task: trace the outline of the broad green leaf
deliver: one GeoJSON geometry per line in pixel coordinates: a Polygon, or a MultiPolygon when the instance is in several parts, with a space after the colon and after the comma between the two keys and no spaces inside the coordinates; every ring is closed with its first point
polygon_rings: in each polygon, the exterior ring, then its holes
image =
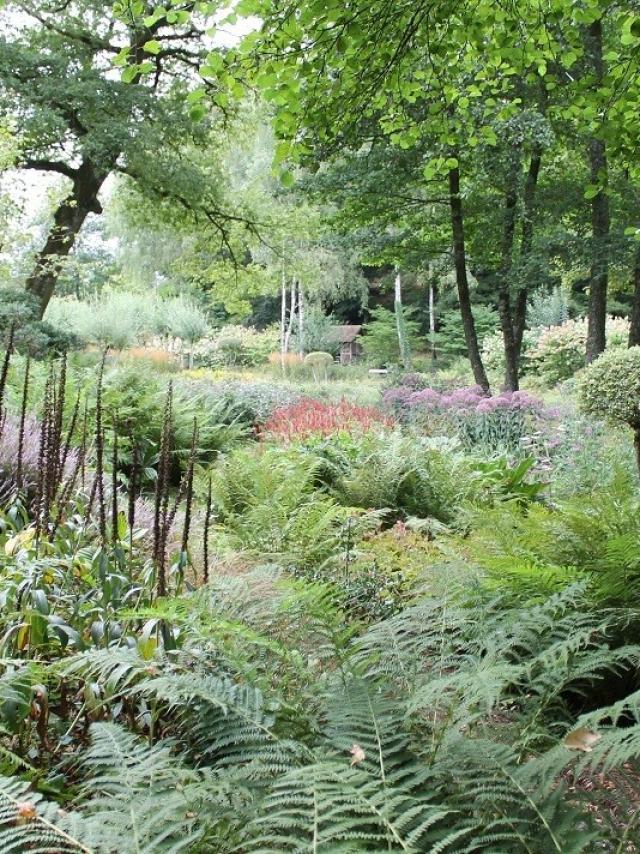
{"type": "Polygon", "coordinates": [[[147,53],[155,55],[159,54],[162,48],[161,43],[157,39],[153,39],[146,42],[143,46],[143,50],[147,53]]]}

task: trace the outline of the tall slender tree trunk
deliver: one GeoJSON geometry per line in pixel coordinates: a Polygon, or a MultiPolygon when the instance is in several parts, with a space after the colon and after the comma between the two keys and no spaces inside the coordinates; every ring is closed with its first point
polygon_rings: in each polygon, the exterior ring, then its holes
{"type": "Polygon", "coordinates": [[[301,285],[299,283],[298,292],[298,322],[299,352],[301,356],[304,356],[305,350],[305,306],[303,290],[301,285]]]}
{"type": "Polygon", "coordinates": [[[518,190],[518,180],[520,168],[520,157],[518,151],[513,151],[506,185],[500,270],[498,276],[498,306],[505,358],[505,389],[515,392],[519,387],[519,357],[512,315],[510,287],[510,278],[512,267],[517,212],[518,190]]]}
{"type": "Polygon", "coordinates": [[[435,362],[437,358],[436,343],[435,305],[435,291],[433,282],[430,278],[429,283],[429,326],[430,346],[430,350],[432,362],[435,362]]]}
{"type": "Polygon", "coordinates": [[[460,311],[469,358],[476,383],[486,392],[490,392],[490,385],[482,362],[472,310],[467,272],[464,230],[464,219],[462,201],[460,193],[460,178],[459,167],[449,169],[449,197],[451,221],[453,240],[453,255],[460,311]]]}
{"type": "MultiPolygon", "coordinates": [[[[610,210],[606,186],[608,174],[606,147],[604,140],[593,137],[589,142],[589,154],[591,183],[601,188],[591,201],[592,249],[586,352],[587,362],[592,362],[606,347],[606,320],[609,256],[610,210]]],[[[602,20],[597,20],[588,27],[587,45],[596,86],[601,87],[604,72],[602,20]]]]}
{"type": "Polygon", "coordinates": [[[284,359],[285,351],[286,329],[287,303],[287,292],[285,266],[284,253],[283,250],[282,267],[281,290],[281,309],[280,332],[280,354],[281,368],[283,372],[285,368],[284,359]]]}
{"type": "Polygon", "coordinates": [[[54,215],[54,221],[44,246],[36,256],[34,268],[26,283],[26,290],[38,298],[39,306],[39,318],[43,317],[54,290],[65,260],[71,251],[83,224],[90,213],[101,213],[102,209],[98,199],[98,194],[110,170],[98,170],[88,158],[75,170],[71,191],[59,205],[54,215]]]}
{"type": "Polygon", "coordinates": [[[297,303],[296,300],[296,293],[297,283],[296,279],[292,279],[291,286],[291,291],[289,317],[284,339],[283,353],[286,354],[289,350],[290,340],[292,335],[297,303]]]}
{"type": "Polygon", "coordinates": [[[633,263],[633,303],[632,307],[628,346],[640,346],[640,243],[635,248],[633,263]]]}
{"type": "Polygon", "coordinates": [[[407,339],[406,328],[404,320],[402,294],[402,281],[400,272],[397,268],[394,284],[394,309],[399,347],[400,358],[405,369],[409,369],[411,364],[411,357],[409,343],[407,339]]]}
{"type": "MultiPolygon", "coordinates": [[[[538,179],[541,167],[542,149],[539,145],[533,148],[525,181],[523,196],[523,215],[520,249],[521,264],[530,257],[533,246],[535,203],[538,179]]],[[[514,308],[513,322],[515,341],[519,366],[521,360],[523,339],[526,323],[526,313],[528,297],[528,288],[526,284],[519,289],[514,308]]]]}

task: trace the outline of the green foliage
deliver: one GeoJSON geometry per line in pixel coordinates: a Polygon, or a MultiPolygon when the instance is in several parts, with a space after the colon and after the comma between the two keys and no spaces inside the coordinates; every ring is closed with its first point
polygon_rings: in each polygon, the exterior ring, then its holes
{"type": "MultiPolygon", "coordinates": [[[[587,321],[584,317],[571,320],[567,320],[561,325],[540,330],[536,343],[527,353],[527,371],[542,378],[549,386],[571,377],[586,364],[585,350],[587,337],[587,321]]],[[[627,348],[629,325],[627,319],[609,317],[607,321],[607,345],[613,349],[627,348]]]]}
{"type": "Polygon", "coordinates": [[[421,533],[421,529],[441,533],[440,527],[431,520],[426,524],[420,524],[422,520],[412,519],[410,527],[401,522],[386,530],[381,531],[365,539],[354,548],[353,561],[349,564],[347,576],[340,586],[347,591],[347,611],[353,615],[361,615],[368,622],[384,619],[401,609],[411,598],[431,565],[438,562],[441,556],[438,546],[421,533]]]}
{"type": "MultiPolygon", "coordinates": [[[[256,451],[241,449],[226,457],[219,468],[212,472],[218,527],[225,541],[234,548],[308,574],[318,573],[339,558],[345,525],[350,524],[351,513],[331,496],[318,493],[315,489],[317,468],[304,453],[294,449],[289,450],[270,447],[256,451]]],[[[366,515],[361,520],[354,520],[355,528],[364,530],[377,520],[367,520],[366,515]]]]}
{"type": "Polygon", "coordinates": [[[464,475],[468,475],[467,461],[444,441],[410,438],[395,432],[378,436],[371,434],[333,441],[325,441],[311,447],[312,453],[321,459],[320,475],[330,486],[331,490],[344,505],[386,511],[390,518],[408,518],[435,519],[445,523],[454,520],[457,508],[472,485],[464,475]]]}
{"type": "MultiPolygon", "coordinates": [[[[453,360],[458,357],[467,355],[467,350],[461,318],[458,311],[448,311],[442,315],[439,320],[436,344],[439,353],[449,360],[453,360]]],[[[495,331],[498,325],[498,317],[495,311],[483,305],[478,305],[473,308],[474,318],[478,340],[481,342],[495,331]]]]}
{"type": "Polygon", "coordinates": [[[92,850],[83,843],[90,841],[91,836],[88,826],[77,814],[63,812],[57,803],[45,800],[40,793],[34,792],[26,782],[13,778],[0,776],[0,842],[3,851],[10,852],[34,851],[40,854],[49,854],[54,851],[58,854],[76,854],[82,852],[86,853],[92,850]]]}
{"type": "MultiPolygon", "coordinates": [[[[334,326],[340,322],[333,317],[326,314],[320,306],[313,304],[304,311],[304,345],[307,351],[319,351],[328,352],[335,356],[339,354],[340,345],[332,331],[334,326]]],[[[295,326],[292,338],[295,345],[299,345],[299,331],[295,326]]]]}
{"type": "Polygon", "coordinates": [[[586,412],[618,421],[629,425],[635,429],[640,429],[640,346],[627,349],[608,350],[589,366],[579,381],[579,391],[581,403],[586,412]]]}
{"type": "Polygon", "coordinates": [[[28,353],[33,357],[42,359],[47,355],[58,355],[82,346],[82,336],[59,325],[37,319],[38,301],[27,293],[14,287],[0,288],[0,335],[4,340],[12,323],[15,324],[14,345],[19,352],[28,353]]]}
{"type": "MultiPolygon", "coordinates": [[[[162,428],[162,415],[166,393],[166,381],[151,368],[145,368],[141,364],[125,365],[114,364],[105,371],[103,401],[109,423],[117,422],[120,437],[119,450],[121,462],[129,466],[132,461],[132,446],[137,445],[145,471],[145,479],[154,475],[162,428]]],[[[191,382],[177,381],[173,383],[174,403],[172,434],[172,477],[177,480],[186,467],[195,416],[199,426],[197,461],[203,463],[210,462],[221,452],[232,447],[246,437],[249,425],[231,398],[208,393],[207,387],[200,388],[191,382]]],[[[89,398],[89,414],[95,418],[95,400],[89,398]]],[[[107,433],[107,446],[111,448],[112,436],[107,433]]]]}
{"type": "MultiPolygon", "coordinates": [[[[496,331],[485,336],[482,342],[482,357],[485,367],[490,375],[493,384],[500,387],[504,380],[506,359],[505,361],[503,336],[501,331],[496,331]]],[[[521,376],[525,373],[528,357],[531,350],[536,345],[538,337],[536,330],[525,330],[523,337],[521,354],[520,371],[521,376]]]]}
{"type": "Polygon", "coordinates": [[[189,811],[196,801],[191,792],[199,778],[198,774],[184,766],[167,745],[150,746],[142,740],[112,724],[96,722],[91,729],[91,744],[81,757],[80,770],[84,777],[81,790],[86,802],[83,818],[93,830],[99,850],[103,847],[99,840],[104,828],[108,828],[109,847],[123,851],[130,850],[132,839],[138,851],[192,851],[203,834],[196,814],[189,811]]]}
{"type": "Polygon", "coordinates": [[[328,377],[328,369],[334,363],[334,359],[331,353],[319,351],[312,351],[304,356],[304,364],[310,367],[315,381],[319,382],[323,380],[326,381],[328,377]]]}
{"type": "MultiPolygon", "coordinates": [[[[376,624],[350,643],[354,617],[360,619],[357,600],[342,599],[349,610],[341,610],[326,586],[292,581],[265,570],[238,578],[220,577],[200,592],[149,605],[138,599],[109,618],[128,622],[128,629],[110,642],[79,650],[65,662],[43,659],[22,681],[4,665],[4,698],[19,697],[27,685],[22,739],[27,742],[33,708],[30,691],[38,679],[50,684],[49,706],[76,728],[82,707],[89,716],[89,739],[72,744],[75,812],[64,814],[20,783],[0,777],[0,831],[16,849],[75,851],[129,850],[132,837],[138,851],[302,850],[314,842],[368,852],[373,844],[391,850],[496,851],[496,844],[525,852],[587,852],[606,837],[589,823],[581,789],[566,793],[560,777],[621,767],[636,755],[639,710],[636,692],[610,705],[596,703],[597,691],[633,670],[639,648],[617,641],[628,627],[629,614],[593,608],[589,581],[559,584],[557,590],[497,585],[496,576],[436,560],[436,546],[418,546],[417,534],[397,529],[380,551],[369,538],[362,551],[402,564],[412,554],[411,542],[423,551],[425,571],[414,565],[428,592],[376,624]],[[603,733],[594,750],[577,758],[567,737],[581,727],[603,733]],[[63,711],[58,696],[62,683],[71,708],[63,711]]],[[[305,503],[310,486],[292,487],[311,471],[308,459],[267,449],[258,467],[238,458],[215,488],[222,526],[253,513],[264,496],[279,499],[290,489],[289,524],[296,528],[295,501],[305,503]]],[[[25,553],[8,555],[16,572],[30,563],[25,553]]],[[[503,528],[529,518],[513,510],[503,528]]],[[[53,727],[37,710],[35,725],[53,727]]],[[[355,574],[357,563],[346,562],[345,574],[355,574]]],[[[602,512],[611,523],[615,517],[611,508],[602,512]]],[[[254,514],[253,526],[266,524],[254,514]]]]}
{"type": "Polygon", "coordinates": [[[274,327],[259,331],[249,327],[227,326],[221,329],[213,340],[209,342],[202,342],[197,352],[197,364],[206,367],[214,368],[223,366],[234,367],[250,367],[264,365],[267,361],[271,353],[279,349],[279,331],[274,327]]]}
{"type": "Polygon", "coordinates": [[[527,321],[530,328],[557,326],[561,325],[569,319],[569,308],[567,296],[564,290],[560,287],[556,287],[549,293],[541,291],[533,293],[527,314],[527,321]]]}
{"type": "Polygon", "coordinates": [[[532,457],[527,457],[512,467],[506,459],[500,459],[475,464],[474,468],[480,475],[483,486],[487,491],[491,501],[513,501],[523,507],[539,499],[548,484],[540,481],[531,480],[527,477],[537,461],[532,457]]]}
{"type": "MultiPolygon", "coordinates": [[[[612,605],[621,606],[633,597],[640,584],[638,561],[635,555],[640,534],[638,526],[638,496],[629,489],[628,480],[624,479],[611,485],[607,492],[565,500],[552,508],[532,504],[525,515],[515,511],[497,510],[482,515],[471,539],[471,549],[485,565],[489,565],[502,585],[513,584],[534,585],[539,583],[544,591],[552,578],[562,585],[569,579],[578,577],[588,580],[594,600],[612,605]]],[[[464,544],[467,555],[469,544],[464,544]]]]}
{"type": "MultiPolygon", "coordinates": [[[[363,327],[362,345],[365,356],[374,366],[383,367],[398,365],[401,361],[401,354],[395,313],[381,306],[370,311],[371,319],[363,327]]],[[[407,341],[411,349],[415,351],[419,346],[419,326],[414,317],[415,313],[410,309],[404,309],[404,330],[407,341]]]]}
{"type": "Polygon", "coordinates": [[[225,336],[218,340],[217,346],[222,364],[229,366],[233,366],[240,363],[243,353],[243,343],[240,337],[225,336]]]}
{"type": "Polygon", "coordinates": [[[300,400],[301,394],[295,386],[263,381],[234,380],[228,381],[209,381],[207,372],[196,372],[189,386],[204,401],[226,401],[230,410],[237,413],[239,420],[253,426],[263,424],[275,409],[293,404],[300,400]]]}
{"type": "Polygon", "coordinates": [[[86,302],[71,299],[54,298],[47,309],[47,318],[58,327],[100,346],[121,350],[149,340],[153,336],[179,338],[190,347],[208,333],[208,322],[203,312],[193,303],[182,298],[160,299],[148,295],[118,291],[111,291],[100,297],[86,302]]]}

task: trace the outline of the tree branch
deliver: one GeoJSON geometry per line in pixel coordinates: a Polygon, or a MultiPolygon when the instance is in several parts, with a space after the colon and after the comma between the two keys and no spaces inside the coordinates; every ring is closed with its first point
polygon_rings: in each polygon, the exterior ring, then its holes
{"type": "Polygon", "coordinates": [[[44,159],[28,159],[19,163],[20,168],[34,169],[35,170],[53,172],[64,175],[74,181],[77,176],[77,171],[63,162],[44,159]]]}
{"type": "Polygon", "coordinates": [[[116,54],[120,51],[120,47],[112,44],[96,35],[85,30],[69,30],[59,26],[48,17],[43,15],[31,8],[26,8],[22,6],[23,11],[39,22],[44,28],[73,41],[77,41],[95,50],[102,50],[116,54]]]}

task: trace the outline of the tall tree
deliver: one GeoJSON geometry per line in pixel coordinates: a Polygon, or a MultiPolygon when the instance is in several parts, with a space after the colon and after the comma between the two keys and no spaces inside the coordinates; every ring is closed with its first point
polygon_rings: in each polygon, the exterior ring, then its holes
{"type": "MultiPolygon", "coordinates": [[[[464,188],[460,188],[477,149],[500,144],[494,126],[521,111],[523,81],[529,87],[546,75],[545,24],[540,21],[534,0],[510,11],[484,0],[472,3],[435,2],[391,3],[386,0],[351,3],[348,8],[292,2],[274,4],[267,1],[241,4],[264,19],[262,35],[252,39],[251,50],[262,49],[264,61],[257,74],[276,104],[283,104],[276,117],[276,129],[285,140],[294,140],[303,158],[324,156],[347,145],[355,149],[383,138],[395,147],[424,150],[425,137],[431,141],[423,166],[425,183],[448,186],[451,242],[459,302],[468,349],[477,383],[489,389],[472,315],[466,269],[464,188]]],[[[517,388],[517,366],[523,298],[512,307],[508,289],[516,227],[516,191],[513,187],[512,202],[506,206],[504,256],[496,277],[500,284],[504,336],[510,369],[506,385],[517,388]]],[[[280,150],[286,157],[286,143],[280,150]]]]}
{"type": "MultiPolygon", "coordinates": [[[[609,272],[609,256],[610,214],[608,192],[608,169],[606,145],[605,139],[598,135],[593,135],[588,142],[591,183],[595,190],[591,202],[592,254],[588,313],[588,329],[586,347],[586,358],[589,363],[605,350],[606,343],[606,332],[607,296],[609,272]]],[[[605,68],[603,37],[603,21],[599,18],[589,25],[586,36],[586,55],[595,90],[599,92],[604,84],[605,68]]]]}
{"type": "MultiPolygon", "coordinates": [[[[157,12],[154,4],[138,3],[146,17],[124,15],[115,21],[110,0],[75,0],[62,4],[52,0],[11,0],[6,6],[5,34],[0,41],[0,99],[17,119],[21,152],[18,167],[61,175],[65,183],[48,234],[25,285],[38,298],[42,315],[53,293],[64,262],[89,214],[101,214],[100,193],[110,173],[124,172],[159,199],[172,198],[174,204],[192,205],[193,199],[177,166],[181,141],[199,136],[197,121],[206,110],[189,93],[205,52],[203,45],[204,30],[186,10],[192,8],[192,3],[157,12]],[[113,65],[130,63],[120,80],[113,65]]],[[[207,190],[199,200],[202,214],[223,231],[228,221],[213,193],[207,190]]]]}
{"type": "MultiPolygon", "coordinates": [[[[496,5],[492,0],[391,2],[387,0],[318,3],[298,1],[243,0],[238,9],[261,18],[263,31],[251,37],[237,58],[257,70],[256,77],[278,108],[275,128],[284,141],[279,152],[284,159],[293,151],[304,160],[325,159],[337,150],[376,144],[381,138],[402,149],[424,148],[425,136],[431,141],[424,165],[426,181],[463,183],[460,209],[457,192],[450,192],[452,242],[457,261],[461,311],[466,314],[465,331],[477,378],[482,379],[481,360],[468,310],[461,255],[460,227],[468,216],[465,189],[475,152],[484,146],[500,147],[496,128],[523,111],[532,90],[539,89],[553,97],[548,116],[556,132],[566,135],[567,145],[595,140],[591,148],[592,180],[587,192],[593,200],[594,251],[591,280],[591,350],[603,347],[602,332],[606,310],[608,221],[605,169],[613,151],[637,151],[638,139],[634,105],[639,85],[640,20],[635,9],[606,0],[586,0],[578,4],[561,0],[542,6],[538,0],[496,5]]],[[[531,149],[502,198],[502,256],[494,269],[507,361],[506,385],[515,389],[527,298],[526,286],[513,287],[515,249],[527,256],[532,248],[536,188],[543,161],[543,148],[531,149]]]]}

